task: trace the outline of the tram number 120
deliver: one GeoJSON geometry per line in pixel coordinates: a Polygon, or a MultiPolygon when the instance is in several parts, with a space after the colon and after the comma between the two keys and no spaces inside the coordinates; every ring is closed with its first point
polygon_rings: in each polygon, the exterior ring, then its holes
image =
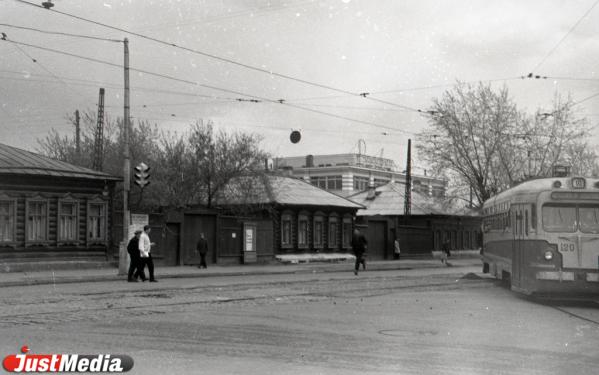
{"type": "Polygon", "coordinates": [[[564,242],[560,243],[560,252],[574,252],[575,250],[575,244],[569,243],[562,243],[564,242]]]}

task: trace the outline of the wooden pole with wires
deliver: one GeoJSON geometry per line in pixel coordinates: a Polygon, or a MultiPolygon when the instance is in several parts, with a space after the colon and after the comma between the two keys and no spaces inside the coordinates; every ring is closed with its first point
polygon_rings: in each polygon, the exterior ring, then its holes
{"type": "Polygon", "coordinates": [[[123,129],[123,140],[124,144],[123,151],[124,162],[123,169],[123,242],[119,249],[119,275],[123,275],[127,273],[128,263],[128,256],[126,248],[128,242],[129,216],[129,210],[128,205],[130,186],[130,157],[129,153],[130,119],[130,102],[129,93],[130,89],[129,84],[129,51],[128,40],[126,37],[124,40],[124,106],[123,129]]]}

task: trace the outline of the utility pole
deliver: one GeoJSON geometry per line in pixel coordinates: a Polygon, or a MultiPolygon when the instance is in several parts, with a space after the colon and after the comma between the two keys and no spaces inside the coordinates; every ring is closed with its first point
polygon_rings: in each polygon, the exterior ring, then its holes
{"type": "Polygon", "coordinates": [[[100,88],[99,93],[98,107],[97,118],[97,126],[95,136],[93,167],[93,169],[98,171],[102,171],[103,167],[103,142],[104,144],[103,136],[104,114],[104,96],[105,92],[104,88],[100,88]]]}
{"type": "Polygon", "coordinates": [[[80,161],[81,154],[80,147],[80,115],[78,110],[76,110],[75,113],[75,118],[76,138],[76,156],[79,163],[80,161]]]}
{"type": "Polygon", "coordinates": [[[130,171],[129,148],[130,115],[129,80],[129,51],[128,40],[126,37],[124,40],[124,106],[123,129],[123,137],[124,141],[123,154],[124,158],[123,175],[123,241],[119,251],[119,275],[124,275],[127,271],[127,255],[126,248],[128,240],[129,218],[129,212],[128,205],[130,186],[130,171]]]}
{"type": "Polygon", "coordinates": [[[408,139],[407,155],[406,174],[406,185],[404,199],[404,220],[407,224],[408,219],[411,214],[411,139],[408,139]]]}

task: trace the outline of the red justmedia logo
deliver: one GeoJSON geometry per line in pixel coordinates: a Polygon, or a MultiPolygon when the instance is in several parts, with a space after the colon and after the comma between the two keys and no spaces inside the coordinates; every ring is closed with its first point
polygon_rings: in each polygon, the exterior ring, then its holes
{"type": "Polygon", "coordinates": [[[20,349],[23,354],[15,354],[7,355],[3,361],[3,366],[6,371],[11,372],[24,372],[28,373],[43,372],[106,372],[110,373],[127,372],[133,367],[133,359],[127,355],[100,354],[92,355],[70,354],[27,354],[29,350],[28,346],[24,346],[20,349]]]}

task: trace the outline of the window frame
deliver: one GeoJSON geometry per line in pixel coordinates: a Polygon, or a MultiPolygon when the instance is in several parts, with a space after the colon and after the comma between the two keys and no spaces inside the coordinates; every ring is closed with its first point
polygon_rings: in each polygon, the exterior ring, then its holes
{"type": "Polygon", "coordinates": [[[0,194],[0,203],[8,203],[8,211],[7,213],[10,221],[9,228],[10,235],[11,239],[5,240],[0,238],[0,246],[15,246],[17,243],[16,235],[17,213],[17,199],[4,194],[0,194]]]}
{"type": "Polygon", "coordinates": [[[45,198],[40,195],[36,195],[32,197],[26,198],[25,207],[25,246],[33,246],[38,245],[45,246],[49,244],[49,199],[45,198]],[[44,224],[41,230],[43,234],[44,238],[30,239],[33,228],[30,227],[30,223],[31,207],[32,204],[42,204],[45,209],[45,212],[39,215],[44,220],[44,224]]]}
{"type": "Polygon", "coordinates": [[[341,222],[341,230],[342,234],[341,237],[342,241],[341,246],[344,249],[350,249],[351,247],[351,243],[353,228],[353,221],[351,216],[349,215],[344,215],[341,222]],[[346,225],[348,225],[348,228],[346,228],[346,225]]]}
{"type": "Polygon", "coordinates": [[[80,244],[80,202],[76,199],[69,195],[64,197],[59,199],[57,203],[57,242],[60,246],[60,244],[80,244]],[[64,216],[74,217],[75,221],[74,226],[74,232],[75,238],[66,238],[62,237],[62,225],[63,227],[62,218],[64,216]],[[74,215],[63,215],[63,204],[73,204],[75,212],[74,215]]]}
{"type": "Polygon", "coordinates": [[[96,197],[87,201],[86,222],[86,238],[88,246],[95,244],[106,245],[108,240],[107,222],[108,216],[108,205],[106,201],[100,198],[96,197]],[[99,237],[93,237],[91,231],[91,206],[101,206],[103,214],[99,217],[104,218],[98,222],[102,225],[103,231],[102,235],[99,237]]]}
{"type": "Polygon", "coordinates": [[[324,239],[325,235],[325,214],[318,212],[314,214],[313,221],[312,241],[314,249],[320,249],[324,248],[325,243],[324,239]],[[320,233],[318,233],[317,228],[317,222],[320,227],[320,233]],[[317,243],[317,237],[320,240],[317,243]]]}
{"type": "Polygon", "coordinates": [[[309,218],[307,213],[302,212],[298,214],[297,234],[298,248],[304,249],[309,247],[310,241],[310,233],[309,218]],[[303,236],[303,243],[302,240],[302,222],[305,226],[303,236]]]}
{"type": "Polygon", "coordinates": [[[328,228],[327,235],[328,233],[327,240],[327,248],[332,249],[339,249],[340,245],[338,240],[339,220],[338,216],[335,212],[329,215],[327,228],[328,228]],[[331,228],[334,227],[334,230],[331,228]]]}
{"type": "Polygon", "coordinates": [[[292,236],[293,230],[293,225],[292,214],[288,212],[284,212],[281,216],[280,228],[281,232],[280,239],[280,243],[282,248],[293,248],[293,240],[292,236]],[[285,226],[286,223],[288,223],[288,227],[287,236],[285,235],[286,231],[285,226]],[[285,242],[286,237],[289,239],[285,242]]]}

